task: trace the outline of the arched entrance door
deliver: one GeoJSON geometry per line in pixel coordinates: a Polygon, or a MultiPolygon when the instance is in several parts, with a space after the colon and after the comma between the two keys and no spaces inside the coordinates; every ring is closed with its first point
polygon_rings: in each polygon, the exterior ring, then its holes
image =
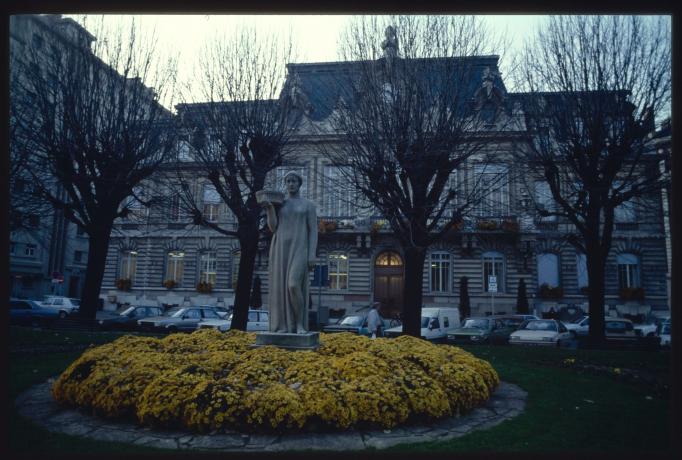
{"type": "Polygon", "coordinates": [[[402,312],[403,298],[404,269],[402,258],[396,252],[390,251],[386,251],[379,254],[375,259],[374,272],[374,301],[382,303],[380,309],[383,316],[394,316],[402,312]]]}

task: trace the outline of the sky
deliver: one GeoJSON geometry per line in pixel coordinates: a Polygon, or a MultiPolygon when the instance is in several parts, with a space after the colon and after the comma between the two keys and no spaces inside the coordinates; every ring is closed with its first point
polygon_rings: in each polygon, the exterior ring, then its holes
{"type": "MultiPolygon", "coordinates": [[[[178,60],[178,82],[180,86],[191,83],[194,77],[196,60],[203,45],[220,34],[227,32],[241,25],[256,25],[269,31],[284,35],[290,32],[298,48],[298,62],[316,62],[337,61],[337,41],[344,24],[353,16],[347,15],[107,15],[104,20],[109,24],[129,24],[133,19],[144,29],[154,31],[158,41],[158,49],[163,53],[177,54],[178,60]]],[[[506,30],[512,43],[512,47],[518,47],[544,16],[520,15],[486,15],[485,18],[496,31],[506,30]]],[[[64,15],[81,22],[83,18],[73,15],[64,15]]],[[[163,103],[168,106],[168,102],[163,103]]]]}

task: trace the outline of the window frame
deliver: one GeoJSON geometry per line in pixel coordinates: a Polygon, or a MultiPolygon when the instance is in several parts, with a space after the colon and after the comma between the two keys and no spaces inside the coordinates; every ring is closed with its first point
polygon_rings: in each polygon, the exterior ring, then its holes
{"type": "Polygon", "coordinates": [[[163,281],[172,280],[175,282],[177,287],[182,287],[182,279],[184,276],[184,272],[185,252],[178,250],[166,251],[166,260],[164,277],[163,281]],[[172,265],[172,277],[168,277],[171,275],[171,261],[175,261],[172,265]],[[179,276],[178,275],[178,266],[180,265],[179,276]]]}
{"type": "Polygon", "coordinates": [[[129,279],[134,283],[137,270],[137,261],[138,251],[130,249],[120,251],[119,256],[119,269],[118,271],[119,279],[129,279]],[[124,266],[126,266],[125,271],[126,276],[124,276],[124,266]],[[131,269],[131,261],[134,262],[131,269]]]}
{"type": "Polygon", "coordinates": [[[641,288],[641,259],[638,255],[631,253],[622,253],[617,255],[617,263],[618,285],[620,289],[627,288],[641,288]],[[636,262],[634,263],[630,263],[621,260],[630,257],[634,258],[636,262]],[[625,280],[623,277],[625,274],[625,280]]]}
{"type": "Polygon", "coordinates": [[[434,251],[429,254],[428,264],[429,262],[429,290],[433,293],[450,293],[452,290],[452,257],[450,253],[446,251],[434,251]],[[434,268],[438,276],[437,279],[439,286],[435,287],[434,284],[434,268]],[[446,279],[443,279],[443,273],[446,273],[446,279]],[[447,263],[447,268],[442,266],[447,263]],[[438,267],[433,267],[435,263],[438,267]]]}
{"type": "Polygon", "coordinates": [[[343,251],[333,251],[327,254],[327,260],[329,284],[329,289],[336,291],[346,291],[349,289],[350,271],[350,257],[348,253],[343,251]],[[345,273],[340,270],[340,260],[345,260],[345,273]],[[340,280],[345,277],[345,287],[339,287],[340,280]],[[335,265],[337,269],[333,272],[332,267],[335,265]],[[334,265],[332,259],[336,261],[334,265]]]}
{"type": "Polygon", "coordinates": [[[218,274],[217,267],[217,252],[213,250],[207,250],[201,252],[199,255],[199,282],[203,282],[209,284],[213,287],[216,287],[218,274]],[[209,281],[212,276],[213,282],[209,281]],[[213,267],[213,271],[208,270],[213,267]]]}
{"type": "Polygon", "coordinates": [[[537,260],[536,268],[537,270],[537,284],[539,288],[542,284],[546,284],[551,287],[557,287],[561,286],[561,263],[559,254],[549,251],[538,254],[536,258],[537,260]],[[540,265],[542,257],[549,257],[553,258],[555,263],[553,268],[555,269],[556,275],[556,283],[550,283],[545,280],[540,280],[540,265]]]}

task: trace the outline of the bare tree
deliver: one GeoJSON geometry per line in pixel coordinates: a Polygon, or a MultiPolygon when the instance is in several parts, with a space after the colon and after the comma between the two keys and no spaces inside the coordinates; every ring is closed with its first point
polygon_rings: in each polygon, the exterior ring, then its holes
{"type": "Polygon", "coordinates": [[[161,61],[156,54],[154,39],[141,36],[139,28],[133,23],[128,31],[122,27],[106,28],[103,17],[93,25],[87,18],[82,21],[99,39],[95,41],[83,28],[80,44],[65,42],[57,46],[30,46],[17,67],[11,97],[22,108],[16,111],[17,138],[31,150],[28,169],[41,194],[59,212],[83,229],[90,239],[86,275],[82,296],[81,315],[88,320],[94,318],[98,303],[110,236],[115,218],[126,216],[129,210],[124,204],[138,183],[151,175],[168,155],[174,144],[171,114],[158,103],[174,90],[174,61],[161,61]]]}
{"type": "Polygon", "coordinates": [[[212,229],[221,234],[237,238],[240,248],[240,256],[233,318],[230,328],[246,330],[250,295],[259,239],[267,238],[261,207],[257,203],[255,194],[264,188],[269,173],[281,165],[289,150],[287,145],[291,131],[291,115],[295,113],[288,97],[280,95],[286,76],[286,64],[292,56],[291,42],[272,34],[268,35],[248,27],[242,27],[232,35],[213,40],[204,49],[199,66],[200,79],[191,98],[199,102],[178,104],[177,109],[191,145],[189,157],[177,159],[177,181],[182,202],[196,224],[212,229]],[[205,211],[203,189],[196,187],[196,178],[202,179],[230,210],[236,220],[236,225],[223,225],[205,211]]]}
{"type": "Polygon", "coordinates": [[[348,165],[349,178],[369,201],[388,221],[403,250],[405,258],[403,324],[403,333],[420,337],[423,268],[428,248],[444,237],[454,223],[459,222],[480,194],[466,188],[453,186],[452,175],[477,155],[482,160],[492,147],[490,134],[500,129],[500,121],[508,119],[499,86],[500,78],[496,70],[497,56],[489,56],[497,43],[478,18],[457,16],[365,17],[351,23],[341,41],[343,59],[349,61],[346,81],[340,83],[338,87],[348,89],[339,96],[333,123],[341,138],[340,146],[326,150],[325,154],[337,165],[348,165]]]}
{"type": "Polygon", "coordinates": [[[525,103],[531,140],[520,151],[528,161],[532,175],[547,183],[552,203],[539,209],[541,215],[562,217],[575,228],[565,235],[566,239],[586,256],[589,288],[590,340],[598,342],[604,339],[605,266],[612,243],[615,213],[636,198],[650,199],[665,181],[656,168],[660,158],[646,153],[645,141],[654,128],[654,114],[670,110],[671,80],[671,50],[670,21],[663,17],[654,19],[636,16],[555,16],[539,29],[535,38],[526,45],[519,75],[526,92],[525,103]]]}

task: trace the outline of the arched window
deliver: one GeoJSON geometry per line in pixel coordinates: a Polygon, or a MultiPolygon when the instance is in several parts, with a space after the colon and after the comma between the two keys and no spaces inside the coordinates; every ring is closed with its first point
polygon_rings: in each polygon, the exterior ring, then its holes
{"type": "Polygon", "coordinates": [[[349,266],[349,258],[346,253],[338,252],[328,254],[328,262],[329,272],[328,274],[330,282],[329,289],[344,290],[348,288],[349,266]]]}
{"type": "Polygon", "coordinates": [[[538,282],[538,286],[545,284],[551,287],[556,287],[560,285],[559,276],[559,259],[557,255],[552,253],[543,253],[538,255],[537,260],[538,282]]]}
{"type": "Polygon", "coordinates": [[[430,263],[429,261],[430,269],[429,271],[430,275],[430,288],[432,292],[450,292],[451,255],[446,252],[433,252],[430,256],[430,263]]]}
{"type": "Polygon", "coordinates": [[[379,255],[376,259],[375,264],[377,266],[402,266],[402,260],[399,255],[393,252],[384,252],[379,255]]]}
{"type": "Polygon", "coordinates": [[[495,276],[497,283],[497,292],[504,292],[505,288],[504,257],[502,253],[490,251],[491,252],[485,252],[482,257],[483,269],[483,280],[484,292],[489,292],[489,284],[490,276],[495,276]]]}
{"type": "Polygon", "coordinates": [[[617,256],[619,284],[619,288],[633,288],[640,287],[640,276],[639,259],[637,255],[628,253],[624,253],[617,256]]]}
{"type": "Polygon", "coordinates": [[[134,250],[123,250],[120,255],[120,260],[119,279],[125,279],[134,280],[135,275],[136,271],[136,261],[138,252],[134,250]]]}

